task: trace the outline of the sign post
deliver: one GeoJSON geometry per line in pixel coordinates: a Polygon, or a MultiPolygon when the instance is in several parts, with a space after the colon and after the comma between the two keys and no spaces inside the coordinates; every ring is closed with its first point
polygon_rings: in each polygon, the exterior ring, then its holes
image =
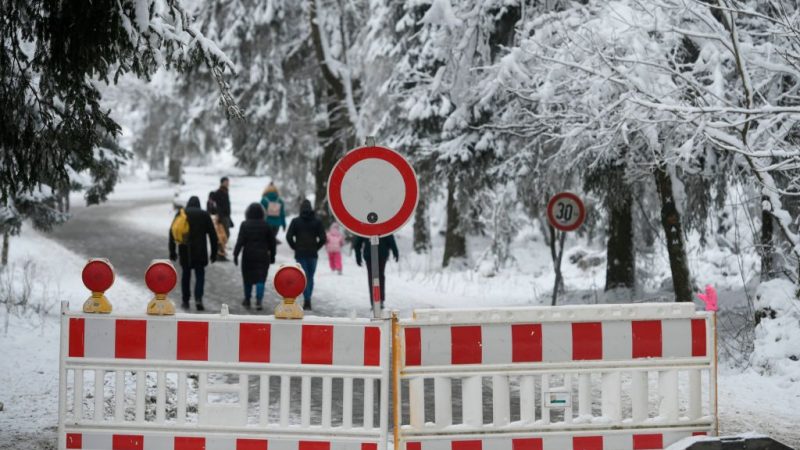
{"type": "Polygon", "coordinates": [[[586,210],[583,201],[576,195],[570,192],[561,192],[550,198],[547,207],[547,216],[550,227],[550,241],[551,255],[554,263],[555,279],[551,305],[555,306],[557,301],[558,291],[563,282],[563,277],[561,271],[561,264],[563,255],[566,233],[576,230],[584,223],[586,215],[586,210]],[[555,247],[558,239],[558,249],[555,247]]]}
{"type": "Polygon", "coordinates": [[[369,239],[370,245],[370,261],[371,281],[370,285],[373,301],[373,316],[378,319],[381,314],[381,288],[379,276],[379,248],[380,238],[392,234],[400,228],[412,217],[418,201],[419,190],[418,183],[414,169],[403,156],[391,149],[374,145],[374,138],[367,138],[366,146],[351,150],[333,166],[328,182],[328,201],[332,214],[343,227],[354,234],[369,239]]]}

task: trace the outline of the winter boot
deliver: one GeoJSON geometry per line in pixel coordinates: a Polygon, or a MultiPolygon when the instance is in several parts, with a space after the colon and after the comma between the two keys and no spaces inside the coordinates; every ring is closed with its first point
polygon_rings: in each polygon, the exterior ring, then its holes
{"type": "Polygon", "coordinates": [[[250,299],[244,299],[242,303],[242,306],[247,309],[249,310],[251,306],[251,304],[250,299]]]}
{"type": "Polygon", "coordinates": [[[190,308],[190,304],[188,300],[183,300],[181,304],[181,308],[184,310],[189,310],[190,308]]]}
{"type": "Polygon", "coordinates": [[[203,304],[201,301],[197,301],[196,304],[196,310],[199,311],[205,311],[205,309],[203,304]]]}
{"type": "Polygon", "coordinates": [[[306,299],[304,302],[303,309],[308,311],[312,310],[311,301],[311,299],[306,299]]]}

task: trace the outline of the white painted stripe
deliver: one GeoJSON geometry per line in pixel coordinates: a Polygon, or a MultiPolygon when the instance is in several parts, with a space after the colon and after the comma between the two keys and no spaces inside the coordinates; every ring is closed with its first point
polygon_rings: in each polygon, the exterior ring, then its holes
{"type": "MultiPolygon", "coordinates": [[[[231,437],[206,437],[206,443],[205,448],[208,450],[236,450],[236,439],[231,437]]],[[[145,448],[144,450],[150,450],[145,448]]]]}
{"type": "Polygon", "coordinates": [[[555,436],[543,436],[543,450],[571,450],[573,447],[572,437],[569,436],[557,435],[555,436]]]}
{"type": "Polygon", "coordinates": [[[662,320],[662,357],[666,358],[675,357],[691,357],[692,353],[692,343],[691,320],[687,319],[671,319],[667,320],[662,320]]]}
{"type": "Polygon", "coordinates": [[[633,441],[632,434],[605,434],[603,438],[603,450],[633,450],[633,441]]]}
{"type": "Polygon", "coordinates": [[[299,446],[298,441],[278,440],[270,439],[268,445],[268,450],[298,450],[299,446]]]}
{"type": "Polygon", "coordinates": [[[444,365],[450,365],[452,361],[451,356],[451,328],[448,326],[433,326],[429,327],[420,327],[421,353],[421,366],[444,365]]]}
{"type": "Polygon", "coordinates": [[[602,323],[602,332],[603,360],[630,360],[632,357],[632,330],[630,321],[607,321],[602,323]]]}
{"type": "Polygon", "coordinates": [[[333,327],[333,356],[332,361],[334,365],[363,366],[364,360],[364,326],[345,326],[341,325],[333,327]]]}
{"type": "Polygon", "coordinates": [[[85,352],[84,356],[88,358],[115,358],[115,332],[116,320],[112,318],[86,318],[85,323],[85,329],[84,348],[85,352]]]}
{"type": "Polygon", "coordinates": [[[302,323],[298,321],[297,322],[281,323],[274,323],[271,325],[270,354],[270,359],[272,363],[281,364],[300,364],[301,360],[302,334],[302,323]]]}
{"type": "Polygon", "coordinates": [[[668,430],[661,433],[662,435],[662,443],[665,449],[666,448],[684,438],[692,436],[692,432],[684,431],[668,431],[668,430]]]}
{"type": "Polygon", "coordinates": [[[211,321],[209,324],[208,361],[223,362],[238,362],[239,354],[238,350],[239,346],[239,323],[235,321],[211,321]]]}
{"type": "Polygon", "coordinates": [[[422,450],[451,450],[451,441],[447,440],[432,440],[428,441],[422,442],[422,450]]]}
{"type": "Polygon", "coordinates": [[[512,361],[512,347],[511,326],[503,324],[495,324],[491,325],[482,325],[482,362],[485,364],[510,364],[512,361]]]}
{"type": "Polygon", "coordinates": [[[95,450],[112,449],[112,434],[86,433],[82,433],[82,449],[91,450],[95,450]]]}
{"type": "Polygon", "coordinates": [[[146,450],[173,450],[174,442],[174,436],[168,435],[145,435],[143,441],[143,448],[146,450]]]}
{"type": "Polygon", "coordinates": [[[491,438],[489,439],[484,439],[482,445],[482,450],[513,450],[512,441],[510,438],[491,438]]]}
{"type": "Polygon", "coordinates": [[[177,321],[173,320],[148,320],[146,326],[146,358],[160,360],[173,361],[177,359],[177,321]]]}
{"type": "Polygon", "coordinates": [[[543,362],[566,362],[572,360],[572,338],[571,323],[542,323],[542,356],[543,362]]]}

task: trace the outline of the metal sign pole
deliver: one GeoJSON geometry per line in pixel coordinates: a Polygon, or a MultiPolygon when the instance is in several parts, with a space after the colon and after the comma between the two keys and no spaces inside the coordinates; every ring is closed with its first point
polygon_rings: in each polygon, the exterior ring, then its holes
{"type": "Polygon", "coordinates": [[[372,277],[371,284],[373,303],[373,318],[381,318],[381,304],[382,300],[381,295],[381,290],[379,272],[379,236],[370,236],[371,254],[371,259],[370,264],[372,277]]]}

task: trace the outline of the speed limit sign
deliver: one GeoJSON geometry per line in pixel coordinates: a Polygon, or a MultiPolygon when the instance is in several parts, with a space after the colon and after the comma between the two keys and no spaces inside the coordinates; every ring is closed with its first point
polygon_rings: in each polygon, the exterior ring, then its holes
{"type": "Polygon", "coordinates": [[[585,219],[586,213],[584,204],[578,196],[569,192],[562,192],[555,195],[549,200],[547,208],[547,214],[549,223],[555,228],[561,231],[574,231],[582,225],[585,219]]]}

